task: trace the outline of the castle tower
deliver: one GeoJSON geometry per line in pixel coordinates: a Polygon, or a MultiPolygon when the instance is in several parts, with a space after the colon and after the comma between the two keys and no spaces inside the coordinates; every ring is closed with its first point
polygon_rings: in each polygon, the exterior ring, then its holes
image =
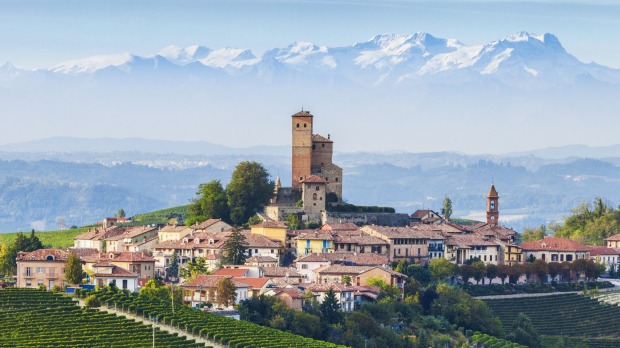
{"type": "Polygon", "coordinates": [[[313,117],[309,111],[302,111],[292,115],[292,187],[296,189],[301,189],[301,181],[310,176],[311,174],[312,152],[313,117]]]}
{"type": "Polygon", "coordinates": [[[499,196],[493,184],[492,184],[489,192],[487,196],[487,207],[486,212],[487,224],[498,225],[499,214],[498,205],[499,196]]]}

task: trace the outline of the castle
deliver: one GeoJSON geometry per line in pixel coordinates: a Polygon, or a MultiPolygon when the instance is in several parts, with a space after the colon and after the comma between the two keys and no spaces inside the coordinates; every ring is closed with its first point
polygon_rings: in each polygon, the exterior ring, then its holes
{"type": "Polygon", "coordinates": [[[292,180],[291,187],[282,187],[279,177],[276,181],[274,195],[269,205],[265,207],[264,213],[268,219],[278,221],[284,220],[291,214],[298,214],[303,221],[311,221],[320,222],[328,204],[342,201],[343,169],[332,162],[333,152],[333,142],[329,134],[327,137],[313,133],[313,115],[308,111],[302,111],[292,115],[291,131],[292,135],[292,180]]]}

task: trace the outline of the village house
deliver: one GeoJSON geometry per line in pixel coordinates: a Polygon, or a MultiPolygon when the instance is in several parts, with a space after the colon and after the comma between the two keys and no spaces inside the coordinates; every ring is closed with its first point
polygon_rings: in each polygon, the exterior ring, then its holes
{"type": "Polygon", "coordinates": [[[185,282],[181,285],[183,293],[183,302],[193,307],[208,302],[216,304],[218,300],[217,287],[218,283],[224,279],[230,279],[235,286],[236,298],[234,304],[238,304],[242,301],[248,298],[251,287],[250,285],[234,280],[232,276],[224,275],[198,275],[195,279],[185,282]]]}
{"type": "Polygon", "coordinates": [[[347,222],[343,223],[330,222],[323,224],[320,228],[320,230],[327,231],[337,232],[338,233],[344,231],[356,231],[361,230],[359,226],[353,223],[347,222]]]}
{"type": "Polygon", "coordinates": [[[117,266],[106,260],[104,260],[92,265],[94,284],[100,287],[112,285],[124,290],[128,290],[133,292],[138,291],[138,274],[127,270],[127,269],[117,266]]]}
{"type": "Polygon", "coordinates": [[[432,210],[416,210],[410,217],[410,221],[412,225],[419,224],[432,224],[437,223],[443,221],[442,217],[436,212],[432,210]]]}
{"type": "Polygon", "coordinates": [[[445,258],[449,261],[461,265],[468,261],[476,258],[486,263],[491,263],[496,265],[504,263],[503,249],[501,248],[501,244],[493,239],[486,238],[476,234],[469,233],[467,234],[452,234],[446,237],[445,244],[445,258]]]}
{"type": "Polygon", "coordinates": [[[333,232],[334,238],[334,248],[335,252],[339,252],[370,253],[384,255],[388,256],[388,242],[380,238],[372,236],[369,234],[360,230],[350,231],[341,231],[333,232]]]}
{"type": "Polygon", "coordinates": [[[389,262],[387,256],[366,253],[362,254],[342,252],[337,252],[333,253],[314,253],[300,257],[295,262],[296,268],[299,273],[303,275],[306,282],[315,282],[315,272],[313,271],[321,267],[336,264],[366,266],[387,266],[389,262]]]}
{"type": "Polygon", "coordinates": [[[312,292],[314,296],[318,303],[322,303],[324,300],[327,292],[330,288],[334,292],[338,301],[343,312],[352,312],[355,308],[355,302],[354,304],[355,297],[354,295],[357,289],[356,287],[348,286],[342,284],[334,283],[325,283],[323,284],[312,284],[307,286],[306,289],[312,292]]]}
{"type": "Polygon", "coordinates": [[[264,277],[271,278],[276,284],[280,283],[293,284],[301,284],[303,281],[303,275],[296,271],[296,269],[287,267],[266,267],[261,269],[264,277]],[[281,282],[278,281],[281,280],[281,282]]]}
{"type": "Polygon", "coordinates": [[[74,248],[93,248],[99,251],[106,251],[106,239],[121,235],[125,232],[125,228],[114,225],[106,228],[101,227],[91,228],[89,227],[88,231],[79,235],[74,238],[74,248]]]}
{"type": "Polygon", "coordinates": [[[192,229],[197,232],[222,232],[231,231],[233,227],[220,219],[209,219],[205,221],[191,226],[192,229]]]}
{"type": "Polygon", "coordinates": [[[84,265],[85,271],[89,271],[96,273],[94,266],[103,262],[109,263],[113,265],[124,269],[134,274],[139,278],[145,278],[150,279],[155,277],[155,265],[156,261],[149,253],[141,252],[109,252],[105,253],[99,253],[83,256],[81,259],[84,265]]]}
{"type": "Polygon", "coordinates": [[[254,256],[247,258],[245,262],[245,265],[261,267],[277,267],[279,264],[278,259],[275,258],[270,256],[254,256]]]}
{"type": "Polygon", "coordinates": [[[513,244],[507,243],[509,244],[503,244],[504,256],[504,264],[508,265],[512,265],[514,264],[523,262],[523,251],[520,245],[513,244]]]}
{"type": "Polygon", "coordinates": [[[17,279],[16,286],[20,287],[37,288],[42,285],[51,290],[55,285],[62,286],[66,284],[65,271],[65,263],[70,253],[61,249],[40,249],[32,252],[19,252],[16,259],[17,265],[17,279]]]}
{"type": "Polygon", "coordinates": [[[263,294],[270,288],[275,286],[274,282],[270,278],[264,277],[233,277],[233,280],[246,284],[250,287],[248,291],[248,297],[257,297],[263,294]]]}
{"type": "Polygon", "coordinates": [[[305,299],[304,294],[294,289],[274,289],[276,290],[270,291],[272,296],[274,296],[285,303],[287,306],[289,308],[302,311],[305,299]]]}
{"type": "Polygon", "coordinates": [[[125,228],[124,233],[119,234],[105,238],[104,240],[106,244],[105,251],[110,252],[115,252],[126,251],[131,246],[137,243],[144,242],[150,239],[153,239],[158,236],[158,232],[155,227],[143,226],[138,226],[130,228],[125,228]]]}
{"type": "Polygon", "coordinates": [[[388,243],[388,256],[390,261],[395,261],[406,260],[417,263],[426,262],[431,256],[440,257],[445,237],[440,233],[431,229],[421,228],[421,226],[415,228],[409,227],[364,226],[362,230],[374,236],[384,240],[388,243]]]}
{"type": "Polygon", "coordinates": [[[609,248],[620,248],[620,234],[616,234],[616,235],[611,236],[604,239],[605,245],[609,248]]]}
{"type": "Polygon", "coordinates": [[[331,231],[313,230],[303,230],[298,232],[297,238],[295,236],[297,253],[298,256],[311,254],[312,253],[327,253],[334,252],[334,237],[331,231]]]}
{"type": "Polygon", "coordinates": [[[351,284],[361,286],[369,285],[368,281],[370,278],[383,280],[386,284],[399,287],[402,292],[407,276],[395,271],[388,267],[364,266],[331,265],[318,268],[314,271],[316,275],[315,274],[316,283],[320,284],[329,283],[344,283],[344,277],[347,276],[351,279],[351,284]]]}
{"type": "Polygon", "coordinates": [[[543,240],[525,242],[520,245],[523,251],[524,260],[527,260],[530,256],[548,262],[561,262],[566,261],[571,262],[580,259],[589,259],[590,256],[588,247],[582,244],[567,238],[549,237],[545,237],[543,240]]]}
{"type": "Polygon", "coordinates": [[[609,271],[613,266],[617,270],[620,263],[620,249],[616,248],[610,248],[603,246],[590,246],[589,251],[590,259],[597,263],[605,265],[606,270],[609,271]]]}
{"type": "Polygon", "coordinates": [[[158,231],[158,237],[160,242],[171,241],[176,241],[180,240],[192,232],[194,228],[181,225],[168,225],[161,227],[158,231]]]}

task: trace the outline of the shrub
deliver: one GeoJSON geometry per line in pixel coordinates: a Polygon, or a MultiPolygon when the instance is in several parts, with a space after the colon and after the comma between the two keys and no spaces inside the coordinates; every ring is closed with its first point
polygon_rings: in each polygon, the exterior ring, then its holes
{"type": "Polygon", "coordinates": [[[99,307],[100,307],[101,304],[98,298],[94,295],[89,295],[85,300],[85,305],[90,308],[99,307]]]}

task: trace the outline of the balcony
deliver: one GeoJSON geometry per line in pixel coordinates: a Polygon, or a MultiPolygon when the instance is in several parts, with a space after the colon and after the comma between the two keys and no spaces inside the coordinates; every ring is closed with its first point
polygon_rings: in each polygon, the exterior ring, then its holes
{"type": "Polygon", "coordinates": [[[34,272],[24,272],[23,275],[24,278],[34,278],[34,272]]]}

